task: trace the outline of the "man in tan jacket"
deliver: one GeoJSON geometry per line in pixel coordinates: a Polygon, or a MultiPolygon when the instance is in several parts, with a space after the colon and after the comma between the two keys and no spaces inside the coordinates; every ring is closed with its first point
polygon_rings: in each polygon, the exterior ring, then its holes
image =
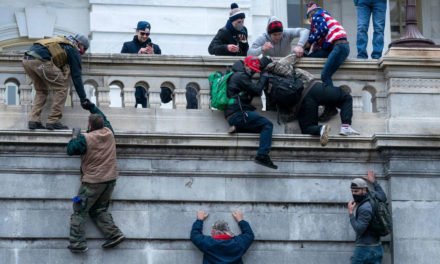
{"type": "Polygon", "coordinates": [[[81,155],[81,185],[77,196],[73,198],[73,207],[74,211],[71,216],[70,233],[70,245],[67,247],[74,253],[82,253],[88,250],[85,234],[85,224],[88,213],[96,225],[102,232],[107,240],[102,246],[104,248],[113,248],[125,239],[119,228],[115,225],[111,214],[107,212],[118,174],[116,163],[116,146],[112,126],[103,113],[92,103],[87,98],[82,108],[90,111],[90,113],[87,133],[80,133],[80,129],[74,129],[72,139],[68,142],[67,151],[67,155],[81,155]]]}

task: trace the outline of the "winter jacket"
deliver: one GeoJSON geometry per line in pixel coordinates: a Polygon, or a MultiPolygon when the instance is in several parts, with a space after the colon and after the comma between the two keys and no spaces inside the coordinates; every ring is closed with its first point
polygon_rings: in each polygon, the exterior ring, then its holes
{"type": "Polygon", "coordinates": [[[101,115],[104,119],[104,127],[87,133],[78,135],[79,136],[70,140],[67,147],[67,155],[81,155],[81,181],[89,183],[100,183],[114,180],[118,177],[116,155],[116,146],[112,126],[103,113],[95,105],[89,110],[93,114],[95,113],[101,115]]]}
{"type": "Polygon", "coordinates": [[[197,219],[193,224],[190,237],[192,242],[204,253],[203,260],[203,264],[243,264],[242,257],[250,246],[254,239],[254,234],[248,222],[243,220],[238,223],[242,233],[229,239],[223,240],[216,240],[210,236],[206,236],[202,234],[203,226],[203,221],[197,219]]]}
{"type": "MultiPolygon", "coordinates": [[[[69,65],[70,69],[71,78],[73,82],[76,91],[81,101],[81,102],[86,99],[86,95],[83,84],[82,79],[82,75],[81,56],[78,50],[74,47],[68,44],[60,44],[66,53],[67,57],[67,64],[69,65]]],[[[35,44],[31,46],[29,54],[40,59],[44,61],[50,61],[52,57],[49,51],[45,46],[39,44],[35,44]]],[[[25,53],[28,54],[28,52],[25,53]]]]}
{"type": "MultiPolygon", "coordinates": [[[[356,233],[356,245],[376,245],[380,243],[380,236],[373,234],[369,228],[369,225],[373,217],[373,209],[371,203],[365,197],[365,200],[359,203],[354,214],[349,215],[351,225],[356,233]]],[[[378,199],[385,202],[387,199],[385,194],[378,182],[373,182],[374,190],[371,195],[375,195],[378,199]]]]}
{"type": "Polygon", "coordinates": [[[233,72],[234,71],[233,75],[229,78],[227,90],[227,97],[236,99],[234,103],[227,106],[224,111],[225,117],[228,117],[233,114],[239,111],[254,111],[255,107],[250,104],[254,96],[261,96],[262,91],[262,87],[258,84],[254,84],[252,81],[252,76],[245,71],[244,64],[242,60],[238,60],[232,67],[233,72]]]}
{"type": "MultiPolygon", "coordinates": [[[[219,29],[216,35],[209,45],[208,51],[211,55],[224,56],[246,56],[249,48],[249,45],[247,41],[243,43],[243,42],[239,41],[238,35],[234,35],[230,29],[229,30],[226,26],[220,29],[219,29]],[[234,53],[230,52],[226,49],[228,44],[239,45],[239,53],[234,53]]],[[[244,34],[246,39],[248,38],[248,35],[246,27],[243,27],[242,33],[244,34]]]]}
{"type": "Polygon", "coordinates": [[[329,14],[326,10],[319,8],[317,12],[313,15],[312,20],[310,33],[308,41],[310,44],[317,43],[317,48],[330,49],[333,47],[333,43],[337,40],[347,39],[347,34],[342,25],[329,14]]]}
{"type": "MultiPolygon", "coordinates": [[[[262,54],[262,47],[266,42],[270,42],[274,47],[264,53],[265,56],[278,57],[284,57],[292,53],[292,42],[294,38],[299,38],[297,45],[302,46],[307,42],[309,35],[309,30],[304,28],[285,28],[282,33],[282,37],[279,43],[273,43],[271,38],[268,33],[264,33],[255,40],[248,52],[248,55],[252,55],[257,56],[262,54]]],[[[268,22],[268,25],[275,21],[280,21],[275,17],[271,17],[268,22]]]]}
{"type": "MultiPolygon", "coordinates": [[[[138,37],[139,36],[135,35],[132,41],[126,42],[124,43],[122,48],[121,53],[126,53],[137,54],[141,48],[145,48],[146,47],[148,43],[152,43],[151,38],[148,38],[147,41],[143,43],[139,42],[138,37]]],[[[155,44],[153,44],[154,55],[155,54],[161,54],[161,50],[159,46],[155,44]]]]}

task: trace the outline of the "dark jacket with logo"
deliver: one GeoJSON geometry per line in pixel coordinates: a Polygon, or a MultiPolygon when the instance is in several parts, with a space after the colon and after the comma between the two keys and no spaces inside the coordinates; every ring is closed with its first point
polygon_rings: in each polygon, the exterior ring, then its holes
{"type": "Polygon", "coordinates": [[[244,64],[242,60],[238,60],[232,67],[234,74],[230,78],[228,82],[227,93],[227,97],[236,99],[234,103],[226,107],[224,111],[225,117],[227,117],[239,111],[254,111],[255,107],[250,104],[254,96],[261,96],[262,90],[263,87],[258,84],[254,84],[252,81],[252,76],[245,71],[244,64]]]}
{"type": "MultiPolygon", "coordinates": [[[[66,53],[67,57],[67,64],[69,65],[70,69],[71,78],[73,82],[76,91],[81,101],[86,100],[86,95],[83,83],[82,78],[81,56],[78,50],[74,47],[70,45],[66,44],[60,44],[66,53]]],[[[34,52],[40,56],[42,60],[47,61],[51,61],[52,57],[47,47],[39,44],[35,44],[31,46],[30,51],[34,52]]]]}
{"type": "MultiPolygon", "coordinates": [[[[239,41],[238,37],[232,33],[226,26],[218,30],[218,31],[214,38],[211,42],[208,48],[208,52],[212,55],[223,56],[246,56],[249,48],[248,42],[243,43],[239,41]],[[239,45],[239,53],[233,53],[228,51],[227,46],[228,44],[239,45]]],[[[243,27],[243,33],[247,39],[248,36],[246,27],[243,27]]]]}
{"type": "Polygon", "coordinates": [[[191,235],[191,241],[204,253],[203,260],[203,264],[243,264],[242,257],[250,246],[254,239],[254,234],[248,222],[243,220],[238,223],[241,230],[242,234],[238,235],[226,240],[216,240],[210,236],[206,236],[202,234],[203,226],[203,221],[197,219],[192,226],[191,235]]]}
{"type": "MultiPolygon", "coordinates": [[[[350,215],[350,222],[353,228],[356,233],[356,245],[375,245],[380,243],[380,236],[373,234],[369,228],[370,223],[373,217],[373,209],[371,203],[365,197],[364,201],[360,202],[356,209],[355,213],[350,215]]],[[[370,194],[376,196],[380,200],[385,202],[387,200],[386,195],[381,187],[377,181],[373,183],[374,191],[370,194]]]]}
{"type": "MultiPolygon", "coordinates": [[[[137,54],[141,48],[145,48],[148,44],[148,43],[152,43],[151,39],[149,37],[146,42],[143,43],[139,42],[137,35],[135,35],[132,41],[126,42],[124,43],[122,48],[121,53],[126,53],[137,54]]],[[[159,46],[155,44],[153,44],[154,55],[155,54],[161,54],[161,50],[159,46]]]]}

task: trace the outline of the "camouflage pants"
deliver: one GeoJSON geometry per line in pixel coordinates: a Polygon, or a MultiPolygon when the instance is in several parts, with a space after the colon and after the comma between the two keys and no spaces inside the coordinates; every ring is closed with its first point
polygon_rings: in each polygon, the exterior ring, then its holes
{"type": "Polygon", "coordinates": [[[73,204],[74,213],[71,215],[70,232],[70,244],[75,247],[81,247],[86,246],[85,225],[88,214],[92,220],[101,231],[106,239],[110,239],[122,235],[122,233],[119,228],[115,225],[111,214],[107,212],[109,205],[112,193],[116,184],[116,180],[104,183],[97,183],[93,184],[89,183],[82,183],[79,190],[78,195],[81,199],[81,201],[73,204]]]}

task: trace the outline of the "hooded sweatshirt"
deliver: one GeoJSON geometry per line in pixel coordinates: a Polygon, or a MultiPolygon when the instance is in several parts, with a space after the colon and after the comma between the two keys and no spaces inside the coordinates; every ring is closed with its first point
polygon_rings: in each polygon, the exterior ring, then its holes
{"type": "MultiPolygon", "coordinates": [[[[306,43],[309,36],[309,30],[304,28],[284,28],[282,34],[282,38],[278,43],[274,43],[268,33],[264,33],[255,40],[248,52],[248,55],[252,55],[257,56],[262,54],[262,47],[266,42],[270,42],[274,47],[264,53],[265,56],[280,57],[284,57],[292,53],[292,42],[294,38],[299,38],[297,45],[302,46],[306,43]]],[[[268,20],[267,27],[271,23],[276,21],[280,21],[277,17],[273,16],[268,20]]]]}

